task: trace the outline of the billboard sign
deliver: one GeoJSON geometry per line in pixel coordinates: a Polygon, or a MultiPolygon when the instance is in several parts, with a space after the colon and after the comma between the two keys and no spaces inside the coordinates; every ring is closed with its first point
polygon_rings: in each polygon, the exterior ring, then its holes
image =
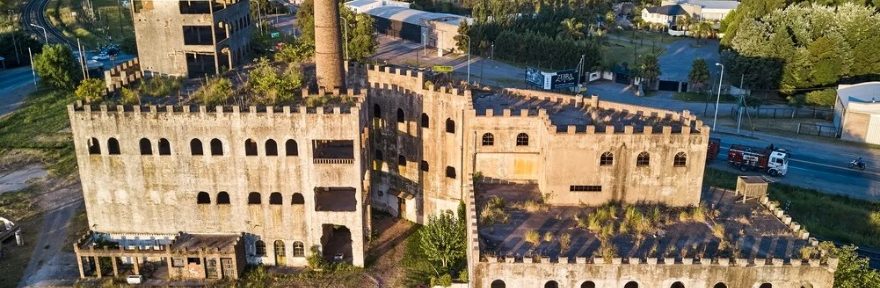
{"type": "Polygon", "coordinates": [[[572,88],[576,86],[578,78],[578,73],[574,70],[568,70],[564,71],[560,71],[555,73],[555,75],[551,76],[551,83],[550,88],[551,90],[566,89],[572,88]]]}
{"type": "Polygon", "coordinates": [[[534,68],[528,67],[526,70],[526,79],[525,79],[528,84],[539,87],[544,88],[545,84],[544,74],[539,70],[534,68]]]}
{"type": "Polygon", "coordinates": [[[453,66],[446,66],[436,65],[432,67],[432,69],[434,72],[443,73],[449,73],[453,72],[453,66]]]}

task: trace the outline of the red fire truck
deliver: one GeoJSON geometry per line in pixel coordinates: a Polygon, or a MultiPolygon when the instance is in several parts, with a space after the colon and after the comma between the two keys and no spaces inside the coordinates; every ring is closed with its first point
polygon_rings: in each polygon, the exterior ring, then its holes
{"type": "Polygon", "coordinates": [[[705,161],[710,162],[716,159],[720,151],[721,142],[721,138],[710,138],[709,140],[707,152],[707,157],[705,161]]]}
{"type": "Polygon", "coordinates": [[[773,176],[783,176],[787,173],[788,165],[788,153],[783,150],[772,150],[769,148],[759,148],[733,144],[729,150],[728,155],[728,162],[731,166],[739,168],[742,171],[755,170],[763,172],[773,176]]]}

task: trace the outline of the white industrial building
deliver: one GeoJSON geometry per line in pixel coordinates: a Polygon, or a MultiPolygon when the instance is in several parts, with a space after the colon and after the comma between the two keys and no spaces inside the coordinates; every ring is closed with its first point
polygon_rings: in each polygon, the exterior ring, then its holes
{"type": "Polygon", "coordinates": [[[346,7],[356,13],[363,13],[372,16],[375,21],[375,28],[377,32],[421,44],[427,47],[436,48],[439,55],[451,52],[464,52],[457,51],[455,38],[458,34],[458,28],[462,21],[472,22],[470,18],[453,14],[428,12],[409,8],[410,3],[397,1],[369,0],[355,0],[344,3],[346,7]]]}
{"type": "Polygon", "coordinates": [[[840,138],[845,140],[875,144],[880,144],[880,82],[867,82],[851,85],[839,85],[837,92],[837,98],[835,106],[834,124],[840,132],[840,138]]]}

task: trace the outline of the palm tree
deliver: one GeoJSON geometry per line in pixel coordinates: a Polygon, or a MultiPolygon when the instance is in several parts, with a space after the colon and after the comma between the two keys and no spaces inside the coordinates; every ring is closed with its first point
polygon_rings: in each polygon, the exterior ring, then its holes
{"type": "Polygon", "coordinates": [[[562,37],[567,37],[576,40],[580,39],[584,37],[584,33],[585,25],[579,21],[575,18],[569,18],[562,21],[559,30],[560,30],[559,35],[562,37]]]}
{"type": "Polygon", "coordinates": [[[691,25],[691,18],[687,15],[683,15],[675,17],[675,22],[676,30],[687,30],[689,25],[691,25]]]}
{"type": "Polygon", "coordinates": [[[700,22],[691,24],[690,31],[690,35],[698,39],[698,42],[703,39],[708,38],[713,34],[713,29],[711,23],[703,21],[704,22],[700,22]]]}

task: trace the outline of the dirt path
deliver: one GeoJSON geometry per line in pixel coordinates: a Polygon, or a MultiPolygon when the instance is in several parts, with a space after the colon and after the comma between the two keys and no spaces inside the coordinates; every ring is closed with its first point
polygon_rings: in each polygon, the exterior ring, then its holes
{"type": "Polygon", "coordinates": [[[47,212],[37,238],[37,243],[22,279],[19,283],[19,287],[64,286],[71,286],[78,277],[78,270],[73,253],[63,248],[69,230],[70,220],[83,206],[81,201],[74,201],[47,212]]]}
{"type": "Polygon", "coordinates": [[[376,221],[374,224],[377,230],[382,232],[371,244],[368,259],[376,258],[366,273],[377,282],[379,287],[401,287],[401,282],[405,275],[405,269],[400,264],[405,252],[406,239],[413,231],[414,224],[407,221],[395,218],[387,218],[376,221]]]}

